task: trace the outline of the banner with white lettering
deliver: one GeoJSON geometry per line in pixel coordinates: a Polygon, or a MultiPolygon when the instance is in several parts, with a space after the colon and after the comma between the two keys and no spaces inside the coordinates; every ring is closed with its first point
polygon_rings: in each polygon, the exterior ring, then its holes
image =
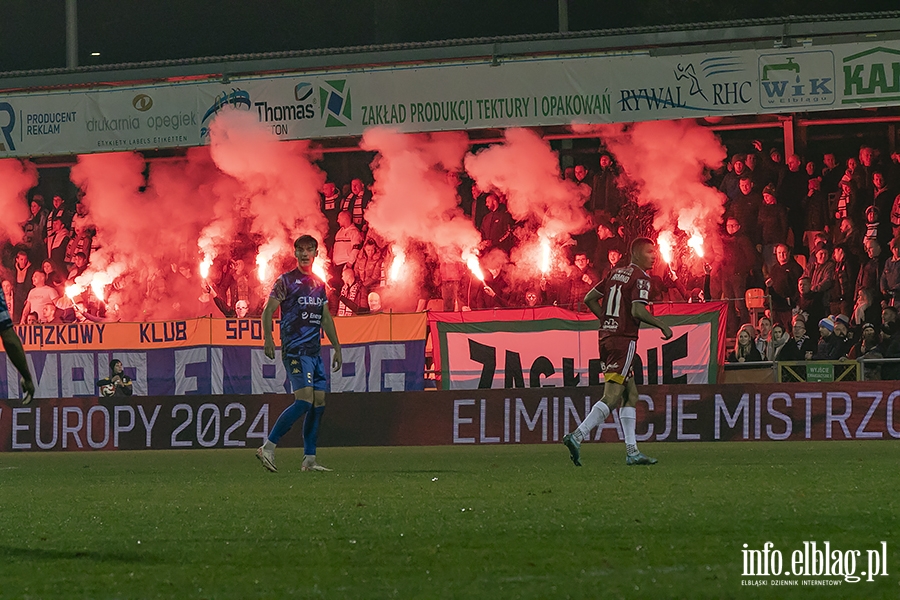
{"type": "MultiPolygon", "coordinates": [[[[36,384],[36,398],[58,398],[95,396],[99,394],[97,381],[109,376],[109,362],[113,359],[121,360],[126,374],[133,379],[133,394],[145,396],[222,395],[242,395],[290,392],[290,385],[278,350],[274,360],[266,358],[262,347],[238,346],[196,346],[190,347],[137,350],[88,351],[28,351],[27,359],[36,384]]],[[[336,374],[330,369],[334,349],[323,345],[322,356],[330,392],[404,391],[424,389],[424,340],[342,344],[343,368],[336,374]]],[[[0,398],[19,398],[21,393],[18,373],[4,354],[5,369],[0,370],[0,398]]]]}
{"type": "Polygon", "coordinates": [[[612,54],[549,55],[407,65],[234,77],[228,83],[212,80],[27,92],[0,93],[0,158],[197,146],[208,142],[208,126],[220,110],[247,110],[282,140],[358,136],[371,126],[388,126],[408,132],[647,121],[651,120],[812,111],[900,105],[900,41],[882,40],[871,43],[832,44],[807,48],[756,49],[653,55],[645,50],[612,54]]]}
{"type": "MultiPolygon", "coordinates": [[[[429,312],[429,325],[433,340],[435,369],[440,373],[442,389],[472,389],[534,387],[560,387],[596,385],[602,381],[602,370],[598,354],[597,323],[593,315],[580,314],[553,307],[542,308],[449,313],[429,312]]],[[[673,329],[673,338],[664,342],[658,330],[647,328],[641,329],[634,361],[634,370],[637,383],[714,383],[721,378],[725,355],[725,304],[720,301],[700,304],[660,304],[653,307],[654,313],[673,329]]]]}
{"type": "MultiPolygon", "coordinates": [[[[641,387],[637,410],[636,439],[642,443],[669,442],[852,440],[900,440],[900,386],[895,382],[870,381],[827,384],[663,385],[641,387]]],[[[39,399],[24,407],[16,400],[0,400],[0,451],[114,450],[255,447],[261,445],[281,411],[293,401],[291,395],[280,393],[248,396],[212,396],[39,399]]],[[[559,443],[563,435],[578,426],[602,394],[602,388],[568,388],[348,393],[327,396],[327,424],[320,433],[319,446],[396,446],[559,443]]],[[[624,440],[617,410],[591,434],[588,442],[620,443],[624,440]]],[[[292,448],[302,444],[302,427],[294,427],[279,444],[292,448]]],[[[569,462],[564,448],[559,447],[561,465],[569,462]]]]}

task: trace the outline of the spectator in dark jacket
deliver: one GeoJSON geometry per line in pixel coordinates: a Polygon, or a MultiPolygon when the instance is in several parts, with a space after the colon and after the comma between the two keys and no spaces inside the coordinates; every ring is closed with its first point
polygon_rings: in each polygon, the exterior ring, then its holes
{"type": "Polygon", "coordinates": [[[772,300],[773,318],[773,323],[779,323],[786,327],[790,327],[792,310],[797,306],[797,301],[799,296],[798,285],[799,280],[802,275],[802,269],[790,254],[786,245],[780,244],[775,247],[776,262],[769,271],[769,276],[766,281],[767,291],[772,300]]]}
{"type": "Polygon", "coordinates": [[[807,246],[811,251],[814,246],[813,241],[817,233],[828,233],[831,229],[830,224],[832,220],[829,213],[828,198],[821,190],[821,177],[812,177],[808,183],[808,192],[802,203],[805,219],[805,227],[804,236],[807,246]]]}
{"type": "Polygon", "coordinates": [[[858,267],[855,256],[847,252],[845,245],[838,245],[834,249],[832,254],[835,266],[834,271],[834,285],[832,289],[830,304],[830,312],[834,314],[842,314],[851,315],[854,302],[855,283],[858,273],[858,267]]]}
{"type": "Polygon", "coordinates": [[[768,270],[775,262],[774,248],[777,244],[786,244],[788,240],[788,233],[787,212],[786,208],[778,203],[774,193],[774,186],[769,185],[762,191],[763,203],[759,210],[758,221],[758,229],[760,233],[760,245],[757,249],[762,252],[762,258],[765,266],[768,270]]]}
{"type": "Polygon", "coordinates": [[[778,361],[797,361],[810,360],[815,350],[815,346],[811,340],[806,336],[806,324],[801,318],[796,319],[792,329],[793,333],[792,338],[786,342],[775,358],[778,361]]]}
{"type": "Polygon", "coordinates": [[[873,299],[876,303],[881,301],[880,286],[880,276],[883,270],[884,261],[881,256],[881,245],[874,239],[866,239],[864,243],[869,260],[865,261],[861,267],[856,282],[856,290],[865,289],[872,290],[873,295],[873,299]]]}
{"type": "Polygon", "coordinates": [[[897,306],[900,301],[900,238],[894,238],[890,243],[891,258],[884,265],[880,279],[880,287],[884,301],[893,306],[897,306]]]}
{"type": "Polygon", "coordinates": [[[835,324],[833,320],[829,317],[825,317],[819,321],[819,340],[816,352],[813,355],[813,360],[836,360],[840,358],[842,349],[841,340],[834,334],[835,324]]]}
{"type": "Polygon", "coordinates": [[[741,230],[740,222],[735,217],[729,217],[726,221],[726,232],[722,239],[722,259],[719,264],[723,297],[729,299],[730,309],[729,329],[736,332],[738,323],[745,323],[749,321],[749,314],[744,298],[747,287],[748,275],[752,275],[758,268],[758,255],[751,241],[741,230]]]}

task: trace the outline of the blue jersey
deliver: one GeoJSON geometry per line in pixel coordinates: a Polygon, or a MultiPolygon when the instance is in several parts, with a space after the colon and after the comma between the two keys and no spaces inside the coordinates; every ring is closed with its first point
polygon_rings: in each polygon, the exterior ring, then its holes
{"type": "Polygon", "coordinates": [[[0,331],[2,331],[13,326],[12,320],[8,310],[7,300],[6,302],[5,296],[2,290],[0,290],[0,331]]]}
{"type": "Polygon", "coordinates": [[[280,302],[281,313],[280,330],[282,354],[293,354],[311,356],[318,356],[321,348],[320,340],[323,311],[328,309],[324,282],[314,276],[302,273],[298,268],[281,275],[274,284],[270,297],[280,302]]]}

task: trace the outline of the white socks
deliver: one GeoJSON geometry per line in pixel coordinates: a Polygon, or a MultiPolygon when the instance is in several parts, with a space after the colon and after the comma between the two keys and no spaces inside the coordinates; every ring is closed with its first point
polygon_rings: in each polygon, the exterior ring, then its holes
{"type": "Polygon", "coordinates": [[[602,423],[607,419],[610,413],[609,407],[602,400],[595,403],[583,422],[578,427],[573,433],[576,441],[580,442],[589,436],[590,430],[602,423]]]}
{"type": "Polygon", "coordinates": [[[635,407],[622,406],[619,410],[619,417],[623,430],[625,441],[627,454],[631,456],[638,454],[635,437],[636,417],[636,411],[635,407]]]}
{"type": "Polygon", "coordinates": [[[263,446],[265,450],[270,451],[274,451],[276,447],[276,444],[267,439],[264,444],[263,446]]]}

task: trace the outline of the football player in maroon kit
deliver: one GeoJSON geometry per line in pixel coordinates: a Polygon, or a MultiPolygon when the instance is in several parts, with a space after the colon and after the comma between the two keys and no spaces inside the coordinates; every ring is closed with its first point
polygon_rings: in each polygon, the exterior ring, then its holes
{"type": "Polygon", "coordinates": [[[603,281],[589,291],[584,302],[600,321],[599,336],[599,352],[605,380],[604,395],[593,407],[582,423],[572,432],[564,436],[563,441],[575,466],[580,466],[580,445],[592,429],[606,420],[612,410],[621,405],[619,416],[625,436],[627,465],[654,465],[658,460],[646,456],[638,451],[635,439],[637,389],[633,378],[632,365],[641,321],[661,330],[666,341],[672,337],[672,329],[649,312],[650,278],[647,273],[657,261],[657,247],[651,239],[641,237],[631,243],[631,261],[629,265],[612,270],[603,281]]]}

